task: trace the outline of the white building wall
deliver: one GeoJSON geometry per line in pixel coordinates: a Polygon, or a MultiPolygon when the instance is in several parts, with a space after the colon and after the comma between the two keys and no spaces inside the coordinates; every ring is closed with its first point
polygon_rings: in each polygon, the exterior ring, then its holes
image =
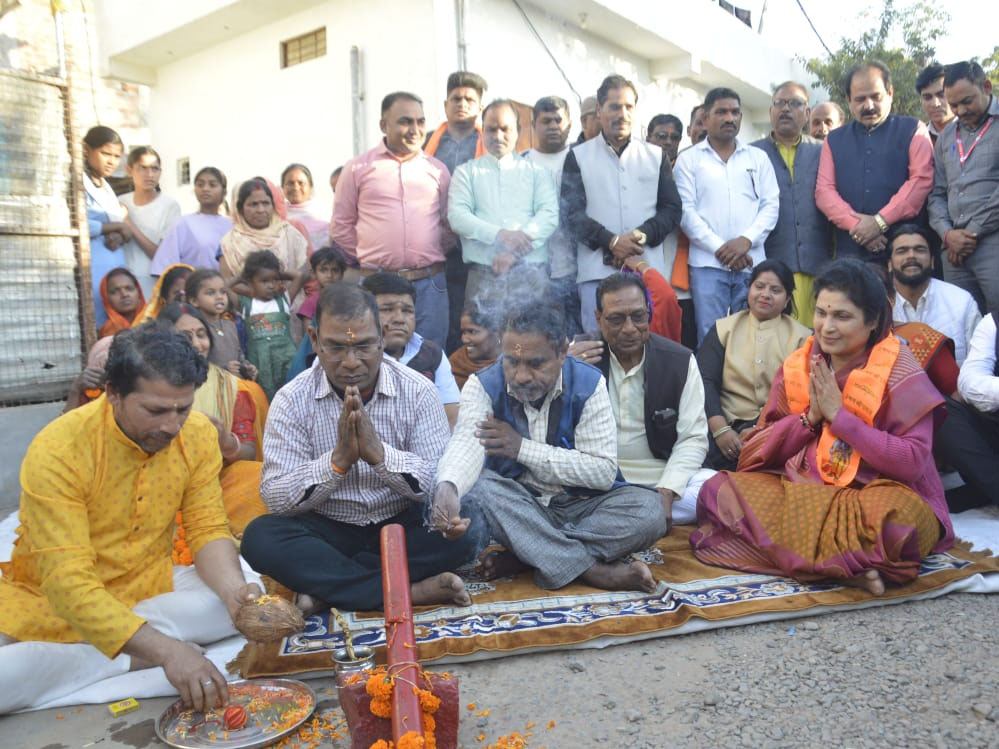
{"type": "Polygon", "coordinates": [[[315,201],[333,206],[328,181],[331,170],[353,156],[351,103],[350,48],[355,45],[361,49],[363,93],[363,146],[370,147],[379,139],[380,99],[393,90],[406,89],[425,97],[434,90],[437,66],[431,45],[435,21],[431,0],[415,0],[404,5],[388,0],[366,0],[362,3],[328,2],[249,32],[157,69],[157,84],[153,90],[150,123],[152,142],[164,159],[163,189],[180,200],[185,211],[197,209],[191,187],[177,188],[176,159],[189,156],[192,175],[204,165],[216,165],[227,174],[231,189],[237,182],[259,174],[277,182],[282,169],[293,160],[305,163],[312,171],[316,184],[315,201]],[[281,41],[326,25],[327,55],[281,70],[279,56],[281,41]],[[405,43],[408,36],[423,40],[419,46],[405,43]]]}
{"type": "MultiPolygon", "coordinates": [[[[228,175],[231,185],[260,173],[276,182],[284,166],[295,160],[309,165],[316,181],[316,202],[332,206],[328,173],[353,156],[349,49],[356,45],[361,51],[362,89],[362,149],[370,148],[379,139],[380,99],[392,90],[409,90],[424,98],[428,129],[442,122],[446,75],[458,66],[454,0],[367,0],[363,2],[288,0],[297,12],[212,44],[178,60],[156,66],[149,121],[152,143],[164,159],[163,189],[180,200],[186,212],[197,208],[191,187],[177,187],[177,158],[190,157],[192,176],[202,165],[216,165],[228,175]],[[281,70],[279,42],[326,25],[327,55],[281,70]]],[[[634,81],[640,91],[635,130],[640,135],[653,114],[674,113],[686,124],[691,109],[707,90],[690,79],[663,74],[662,60],[650,60],[564,18],[549,0],[539,0],[545,8],[522,1],[524,9],[581,98],[592,95],[605,75],[618,72],[634,81]]],[[[530,104],[543,95],[557,94],[569,101],[573,120],[572,139],[579,131],[579,100],[510,0],[465,0],[465,33],[467,68],[483,75],[490,84],[486,99],[509,97],[530,104]]],[[[750,141],[768,128],[765,110],[750,111],[744,121],[743,138],[750,141]]],[[[758,59],[746,65],[757,78],[765,74],[758,59]]],[[[776,68],[770,75],[783,80],[785,70],[776,68]]],[[[105,48],[122,48],[121,43],[107,41],[105,48]]],[[[641,15],[640,5],[628,9],[641,15]]]]}
{"type": "MultiPolygon", "coordinates": [[[[544,95],[558,95],[569,101],[573,123],[571,138],[575,139],[579,131],[579,101],[543,46],[533,34],[514,5],[507,0],[468,0],[466,27],[469,68],[484,75],[491,86],[485,100],[510,97],[531,105],[544,95]]],[[[653,80],[648,59],[582,29],[535,6],[522,3],[535,28],[581,98],[595,95],[599,85],[608,74],[619,73],[636,83],[639,95],[634,131],[644,136],[644,127],[653,116],[660,113],[674,113],[686,124],[692,107],[703,97],[692,88],[653,80]]]]}

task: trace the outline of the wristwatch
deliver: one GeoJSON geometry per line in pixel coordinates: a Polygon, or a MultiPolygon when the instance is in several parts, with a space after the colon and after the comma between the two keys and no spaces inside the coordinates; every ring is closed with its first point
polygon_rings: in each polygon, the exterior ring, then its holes
{"type": "Polygon", "coordinates": [[[882,234],[888,233],[889,225],[878,212],[873,217],[879,228],[882,234]]]}
{"type": "Polygon", "coordinates": [[[645,233],[637,229],[632,231],[632,235],[639,244],[644,246],[647,242],[647,237],[645,233]]]}

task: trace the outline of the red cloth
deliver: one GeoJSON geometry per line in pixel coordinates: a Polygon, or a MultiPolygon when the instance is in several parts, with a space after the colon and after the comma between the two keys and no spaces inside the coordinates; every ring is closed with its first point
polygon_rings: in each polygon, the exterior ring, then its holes
{"type": "Polygon", "coordinates": [[[652,317],[650,323],[651,332],[681,343],[682,312],[675,292],[669,282],[654,268],[648,267],[642,274],[642,278],[649,291],[652,302],[652,317]]]}
{"type": "Polygon", "coordinates": [[[256,442],[254,423],[256,418],[256,407],[250,395],[242,389],[237,392],[233,408],[233,416],[231,430],[236,435],[240,442],[256,442]]]}

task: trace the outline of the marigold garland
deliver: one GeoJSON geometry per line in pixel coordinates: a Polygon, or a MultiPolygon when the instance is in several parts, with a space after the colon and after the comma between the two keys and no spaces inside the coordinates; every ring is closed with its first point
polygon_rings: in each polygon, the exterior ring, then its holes
{"type": "MultiPolygon", "coordinates": [[[[380,739],[371,745],[370,749],[436,749],[436,740],[435,735],[436,723],[433,715],[440,707],[441,699],[428,690],[412,685],[413,692],[419,699],[423,721],[424,732],[422,736],[415,730],[406,731],[397,744],[380,739]]],[[[369,710],[374,716],[387,719],[391,718],[391,697],[396,684],[397,677],[389,674],[387,667],[381,666],[371,672],[365,684],[365,690],[370,698],[369,710]]],[[[420,670],[420,678],[429,682],[430,672],[420,670]]]]}

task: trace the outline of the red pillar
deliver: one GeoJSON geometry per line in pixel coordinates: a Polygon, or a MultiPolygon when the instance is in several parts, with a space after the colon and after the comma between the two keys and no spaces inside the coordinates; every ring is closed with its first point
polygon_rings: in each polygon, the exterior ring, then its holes
{"type": "Polygon", "coordinates": [[[422,736],[424,732],[422,714],[419,699],[412,689],[411,683],[426,688],[420,677],[420,671],[416,663],[418,655],[412,613],[412,606],[405,535],[403,527],[398,524],[390,524],[382,527],[380,539],[382,562],[383,591],[387,646],[387,661],[389,673],[396,677],[396,686],[392,694],[392,732],[395,743],[408,731],[415,730],[422,736]]]}

